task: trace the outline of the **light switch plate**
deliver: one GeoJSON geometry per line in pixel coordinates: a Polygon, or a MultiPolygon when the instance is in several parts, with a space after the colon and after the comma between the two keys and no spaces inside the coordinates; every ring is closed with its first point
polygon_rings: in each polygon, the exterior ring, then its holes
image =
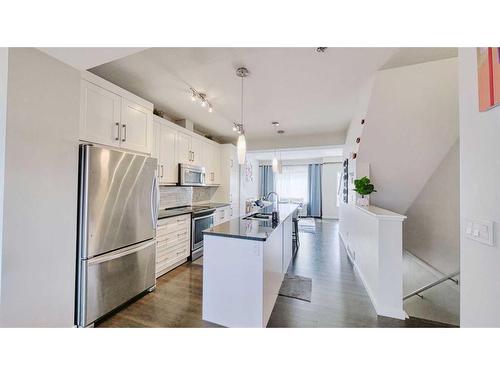
{"type": "Polygon", "coordinates": [[[486,244],[490,246],[494,246],[494,242],[493,229],[494,225],[493,221],[479,220],[467,220],[465,229],[466,237],[479,242],[486,244]]]}

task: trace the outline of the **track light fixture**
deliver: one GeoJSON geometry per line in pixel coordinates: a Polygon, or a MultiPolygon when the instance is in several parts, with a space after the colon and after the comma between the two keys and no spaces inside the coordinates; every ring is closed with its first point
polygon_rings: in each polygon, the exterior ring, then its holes
{"type": "Polygon", "coordinates": [[[206,94],[201,93],[194,89],[195,88],[190,88],[191,94],[191,101],[195,102],[199,100],[202,107],[208,107],[208,112],[211,113],[213,112],[213,108],[212,104],[208,102],[206,98],[206,94]]]}

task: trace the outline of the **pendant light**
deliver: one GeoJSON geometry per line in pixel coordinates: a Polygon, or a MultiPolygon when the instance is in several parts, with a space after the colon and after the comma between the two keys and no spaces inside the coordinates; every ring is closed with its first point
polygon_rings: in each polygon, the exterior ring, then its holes
{"type": "Polygon", "coordinates": [[[240,129],[239,127],[240,133],[237,143],[237,147],[238,161],[240,165],[245,164],[246,152],[246,141],[244,129],[244,118],[243,103],[244,95],[243,97],[244,91],[244,86],[243,84],[244,78],[248,76],[249,72],[245,67],[241,67],[236,70],[236,75],[241,78],[241,116],[240,129]]]}
{"type": "Polygon", "coordinates": [[[279,171],[279,163],[275,153],[274,157],[272,161],[272,169],[274,173],[278,173],[279,171]]]}

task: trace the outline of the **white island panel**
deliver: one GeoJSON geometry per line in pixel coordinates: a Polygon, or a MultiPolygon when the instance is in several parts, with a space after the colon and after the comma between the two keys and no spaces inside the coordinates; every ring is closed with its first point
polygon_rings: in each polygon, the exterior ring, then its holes
{"type": "Polygon", "coordinates": [[[203,287],[203,320],[208,321],[228,327],[262,327],[263,321],[263,300],[262,296],[263,284],[263,241],[254,241],[216,236],[204,236],[203,287]]]}

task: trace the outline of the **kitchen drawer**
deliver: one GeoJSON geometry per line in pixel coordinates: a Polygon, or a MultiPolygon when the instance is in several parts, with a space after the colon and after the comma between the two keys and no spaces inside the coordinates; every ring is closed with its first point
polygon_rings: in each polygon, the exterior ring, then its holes
{"type": "Polygon", "coordinates": [[[174,232],[168,233],[161,232],[157,234],[157,242],[166,242],[167,247],[168,246],[174,246],[179,243],[184,241],[190,239],[190,228],[186,226],[184,228],[174,232]]]}
{"type": "Polygon", "coordinates": [[[166,246],[166,245],[164,241],[162,242],[157,242],[156,255],[157,262],[163,259],[169,254],[181,251],[178,249],[184,249],[186,245],[189,247],[190,244],[189,241],[184,241],[181,243],[179,243],[174,246],[166,246]]]}
{"type": "Polygon", "coordinates": [[[156,262],[156,275],[157,277],[162,274],[164,270],[179,261],[189,257],[190,253],[190,241],[186,241],[177,246],[166,248],[157,247],[156,262]]]}
{"type": "Polygon", "coordinates": [[[185,229],[190,230],[191,221],[191,217],[190,213],[185,215],[177,216],[169,218],[163,219],[158,220],[157,232],[157,237],[162,236],[185,229]]]}

